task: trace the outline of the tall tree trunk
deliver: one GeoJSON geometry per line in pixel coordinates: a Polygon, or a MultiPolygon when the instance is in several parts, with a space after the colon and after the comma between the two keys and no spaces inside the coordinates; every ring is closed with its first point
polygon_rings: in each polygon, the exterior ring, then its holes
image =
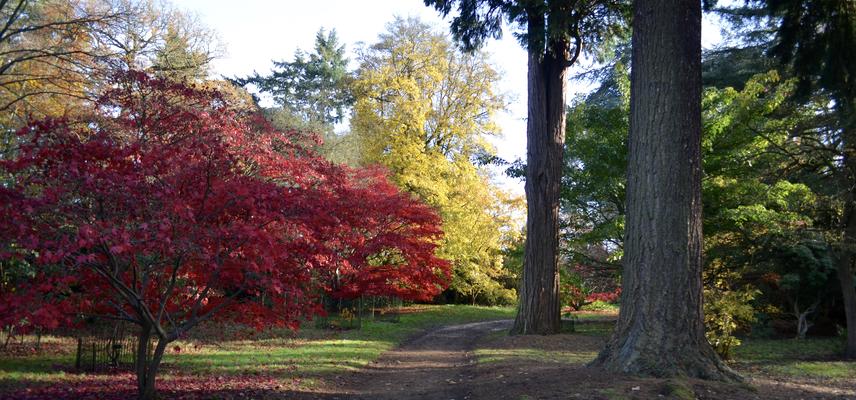
{"type": "Polygon", "coordinates": [[[702,248],[701,165],[700,143],[701,129],[701,2],[697,0],[635,0],[634,5],[631,82],[631,124],[629,150],[624,264],[620,315],[613,336],[592,364],[612,371],[651,376],[687,376],[708,379],[739,379],[738,375],[723,364],[705,338],[702,309],[701,255],[702,248]]]}
{"type": "Polygon", "coordinates": [[[849,111],[842,119],[845,127],[844,138],[844,144],[842,186],[846,191],[844,195],[844,214],[842,220],[842,240],[837,253],[837,274],[840,284],[844,301],[847,335],[847,339],[844,356],[849,359],[856,359],[856,289],[853,276],[854,246],[856,246],[856,192],[856,153],[856,127],[853,121],[856,117],[856,107],[849,107],[849,111]]]}
{"type": "MultiPolygon", "coordinates": [[[[559,275],[558,265],[558,215],[565,131],[565,89],[569,60],[569,42],[552,40],[547,50],[530,45],[528,51],[528,110],[527,133],[527,158],[525,190],[527,199],[527,234],[524,254],[524,269],[520,288],[518,312],[511,330],[511,334],[547,334],[558,333],[560,329],[559,275]]],[[[532,26],[543,21],[529,21],[532,26]]]]}
{"type": "Polygon", "coordinates": [[[845,252],[839,258],[837,267],[838,269],[837,273],[843,295],[845,309],[846,325],[846,344],[844,357],[848,359],[856,359],[856,287],[854,287],[853,270],[852,266],[853,262],[852,252],[845,252]]]}

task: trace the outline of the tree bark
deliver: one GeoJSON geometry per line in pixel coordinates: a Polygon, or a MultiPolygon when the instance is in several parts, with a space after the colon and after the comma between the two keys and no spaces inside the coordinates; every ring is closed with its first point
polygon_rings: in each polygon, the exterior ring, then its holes
{"type": "Polygon", "coordinates": [[[620,318],[610,340],[592,365],[612,371],[657,377],[680,376],[722,380],[740,379],[718,357],[705,338],[702,308],[701,253],[702,249],[701,164],[700,140],[701,132],[701,2],[697,0],[635,0],[634,6],[631,83],[631,122],[627,179],[627,205],[620,318]]]}
{"type": "MultiPolygon", "coordinates": [[[[519,294],[519,303],[517,315],[511,330],[511,334],[551,334],[560,332],[560,317],[558,251],[559,232],[558,215],[565,132],[565,90],[569,60],[569,42],[552,40],[547,50],[533,46],[528,47],[528,109],[527,132],[527,157],[525,189],[527,201],[527,234],[524,253],[524,266],[519,294]]],[[[540,16],[532,16],[530,22],[530,27],[543,21],[531,21],[540,16]]]]}
{"type": "Polygon", "coordinates": [[[145,384],[143,388],[143,392],[139,395],[140,400],[153,400],[157,398],[156,391],[156,378],[160,363],[164,354],[166,346],[169,342],[163,338],[159,338],[159,339],[153,353],[152,359],[147,363],[147,373],[145,384]]]}
{"type": "Polygon", "coordinates": [[[147,367],[148,363],[148,355],[152,328],[146,324],[140,327],[138,339],[135,363],[135,368],[137,377],[138,395],[140,399],[145,399],[144,395],[145,395],[148,379],[148,371],[147,367]]]}
{"type": "Polygon", "coordinates": [[[845,126],[844,139],[844,145],[842,183],[842,188],[846,188],[844,196],[844,212],[841,224],[842,233],[842,242],[837,253],[837,275],[841,288],[845,311],[847,337],[844,357],[848,359],[856,359],[856,289],[853,276],[854,244],[856,240],[856,193],[856,156],[854,148],[856,144],[856,129],[851,119],[856,119],[856,108],[848,107],[849,113],[842,118],[845,126]]]}
{"type": "Polygon", "coordinates": [[[844,354],[845,359],[856,359],[856,288],[854,288],[853,270],[852,268],[853,260],[852,253],[847,252],[839,257],[837,268],[837,273],[843,295],[846,321],[846,344],[844,354]]]}
{"type": "Polygon", "coordinates": [[[138,395],[138,399],[143,400],[153,400],[157,398],[156,388],[155,384],[158,370],[167,345],[169,340],[160,336],[149,360],[150,343],[152,334],[152,326],[142,326],[139,333],[135,368],[137,376],[138,395]]]}

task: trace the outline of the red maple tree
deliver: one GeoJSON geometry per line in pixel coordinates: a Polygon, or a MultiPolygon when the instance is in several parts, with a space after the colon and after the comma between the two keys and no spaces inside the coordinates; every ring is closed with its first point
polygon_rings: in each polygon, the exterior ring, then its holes
{"type": "Polygon", "coordinates": [[[393,187],[380,170],[357,170],[327,162],[311,151],[312,137],[292,132],[277,132],[260,117],[234,110],[220,94],[132,72],[121,74],[100,100],[92,117],[85,121],[46,120],[34,122],[19,132],[20,145],[13,159],[0,160],[0,171],[10,178],[0,189],[0,260],[24,262],[32,267],[32,276],[0,295],[0,323],[9,324],[26,317],[29,324],[53,328],[84,315],[129,321],[139,326],[138,364],[136,369],[139,398],[154,398],[156,373],[167,345],[200,323],[217,315],[257,326],[296,326],[301,318],[319,311],[317,296],[320,289],[337,296],[392,295],[412,299],[428,299],[440,291],[448,281],[448,264],[434,256],[440,220],[434,211],[393,187]],[[150,349],[150,337],[157,343],[150,349]]]}

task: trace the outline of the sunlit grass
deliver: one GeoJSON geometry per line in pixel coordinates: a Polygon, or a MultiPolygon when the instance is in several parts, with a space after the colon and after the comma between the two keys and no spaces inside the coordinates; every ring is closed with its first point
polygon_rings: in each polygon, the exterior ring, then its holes
{"type": "Polygon", "coordinates": [[[856,363],[852,362],[838,361],[795,361],[786,364],[769,366],[769,370],[775,373],[780,374],[794,376],[806,376],[820,378],[829,378],[833,379],[846,378],[856,379],[856,363]]]}
{"type": "Polygon", "coordinates": [[[735,351],[735,361],[737,365],[760,370],[770,374],[792,377],[802,377],[836,379],[856,378],[856,363],[836,360],[843,352],[845,343],[842,338],[810,338],[805,340],[787,339],[747,339],[735,351]]]}
{"type": "MultiPolygon", "coordinates": [[[[344,372],[362,367],[376,359],[384,352],[393,348],[409,337],[431,327],[488,320],[514,318],[514,308],[447,305],[443,306],[416,306],[410,309],[404,309],[399,322],[378,322],[363,320],[362,329],[337,332],[313,328],[311,322],[295,334],[288,332],[266,334],[254,339],[197,342],[191,341],[179,341],[170,345],[164,359],[164,378],[171,372],[181,372],[195,375],[272,374],[285,378],[298,377],[309,383],[319,376],[344,372]]],[[[0,356],[0,387],[50,384],[77,379],[83,375],[62,371],[74,365],[75,340],[65,339],[55,340],[63,345],[50,354],[38,354],[8,357],[0,356]]],[[[111,379],[109,374],[87,374],[88,378],[111,379]]]]}
{"type": "Polygon", "coordinates": [[[523,359],[544,362],[552,362],[574,364],[582,364],[592,361],[597,356],[597,352],[548,351],[540,349],[528,348],[505,348],[501,349],[493,348],[485,348],[483,349],[477,349],[475,353],[479,363],[492,363],[523,359]]]}
{"type": "Polygon", "coordinates": [[[619,310],[619,305],[617,304],[609,303],[601,301],[595,301],[590,304],[583,306],[581,310],[584,311],[592,311],[599,312],[612,313],[617,314],[619,310]]]}

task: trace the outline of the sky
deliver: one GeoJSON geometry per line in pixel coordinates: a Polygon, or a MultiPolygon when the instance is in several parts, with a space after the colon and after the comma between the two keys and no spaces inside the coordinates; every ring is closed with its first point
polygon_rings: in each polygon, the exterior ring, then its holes
{"type": "MultiPolygon", "coordinates": [[[[200,22],[217,33],[224,51],[222,56],[213,62],[212,73],[228,77],[249,75],[254,71],[264,74],[270,72],[273,60],[291,60],[296,49],[309,50],[313,49],[315,34],[321,28],[336,29],[339,39],[351,52],[361,43],[372,44],[395,16],[416,17],[444,31],[448,29],[448,21],[444,21],[434,9],[425,6],[422,0],[317,0],[313,1],[249,0],[174,0],[174,5],[178,8],[196,15],[200,22]]],[[[488,42],[486,49],[494,66],[501,74],[498,90],[507,95],[510,101],[505,111],[496,116],[496,121],[501,129],[500,135],[492,139],[498,156],[506,160],[525,159],[526,146],[525,135],[526,100],[526,53],[507,30],[502,39],[488,42]]],[[[719,30],[707,19],[703,26],[703,44],[708,48],[719,40],[719,30]]],[[[523,183],[495,173],[495,182],[516,194],[523,195],[523,183]]],[[[569,97],[591,89],[585,84],[572,82],[568,87],[569,97]]]]}

